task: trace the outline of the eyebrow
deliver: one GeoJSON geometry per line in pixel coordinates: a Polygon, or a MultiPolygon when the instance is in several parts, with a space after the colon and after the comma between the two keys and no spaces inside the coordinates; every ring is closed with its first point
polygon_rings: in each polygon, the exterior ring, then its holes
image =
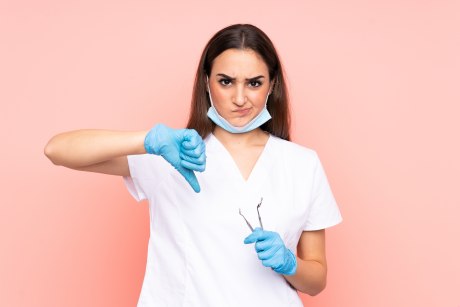
{"type": "MultiPolygon", "coordinates": [[[[265,78],[265,76],[261,75],[258,76],[249,78],[246,78],[246,81],[255,81],[262,78],[265,78]]],[[[233,78],[225,74],[221,73],[217,74],[217,76],[219,76],[223,77],[227,79],[231,79],[229,80],[234,81],[237,79],[235,78],[233,78]]]]}

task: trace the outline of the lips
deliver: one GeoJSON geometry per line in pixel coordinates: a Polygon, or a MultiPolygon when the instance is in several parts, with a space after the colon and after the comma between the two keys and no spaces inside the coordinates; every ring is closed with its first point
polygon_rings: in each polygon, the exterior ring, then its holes
{"type": "Polygon", "coordinates": [[[243,108],[245,109],[238,109],[233,111],[233,112],[238,114],[239,116],[243,116],[247,115],[250,111],[252,109],[248,108],[243,108]]]}

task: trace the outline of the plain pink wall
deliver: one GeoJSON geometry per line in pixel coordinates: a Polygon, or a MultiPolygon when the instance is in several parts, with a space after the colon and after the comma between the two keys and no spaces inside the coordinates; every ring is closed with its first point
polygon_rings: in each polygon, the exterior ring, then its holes
{"type": "Polygon", "coordinates": [[[460,6],[458,1],[240,1],[129,1],[125,0],[45,1],[0,1],[0,133],[2,169],[0,203],[0,306],[132,306],[136,304],[144,274],[149,227],[147,203],[137,204],[127,193],[120,178],[79,172],[53,166],[42,153],[44,145],[54,133],[78,128],[145,129],[160,121],[181,128],[187,117],[194,74],[202,48],[213,33],[230,23],[247,22],[259,26],[272,38],[280,53],[288,76],[294,114],[294,141],[318,150],[344,217],[344,223],[328,231],[329,285],[318,297],[303,297],[306,306],[348,307],[389,306],[459,306],[460,264],[460,192],[460,124],[460,6]]]}

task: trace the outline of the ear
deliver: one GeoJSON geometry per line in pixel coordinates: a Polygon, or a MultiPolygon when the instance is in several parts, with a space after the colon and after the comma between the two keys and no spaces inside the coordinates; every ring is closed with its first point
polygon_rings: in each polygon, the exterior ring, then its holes
{"type": "Polygon", "coordinates": [[[208,75],[204,75],[206,76],[205,86],[206,88],[206,92],[209,92],[209,79],[208,75]]]}
{"type": "Polygon", "coordinates": [[[275,81],[273,79],[270,83],[269,94],[270,95],[273,93],[275,81]]]}

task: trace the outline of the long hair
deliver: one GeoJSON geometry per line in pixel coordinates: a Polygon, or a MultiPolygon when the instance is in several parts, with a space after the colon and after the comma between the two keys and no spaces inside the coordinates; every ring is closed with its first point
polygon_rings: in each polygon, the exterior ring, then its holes
{"type": "Polygon", "coordinates": [[[261,126],[261,129],[268,132],[273,135],[286,140],[290,140],[290,122],[289,99],[281,63],[277,53],[273,44],[267,35],[257,27],[249,24],[236,24],[227,27],[219,31],[209,40],[202,53],[196,74],[192,96],[191,107],[187,128],[194,129],[204,138],[210,134],[216,126],[207,116],[208,109],[211,105],[207,92],[206,81],[206,76],[210,74],[214,59],[227,49],[251,49],[261,56],[268,68],[270,81],[274,81],[272,93],[270,95],[267,102],[267,107],[272,119],[261,126]]]}

